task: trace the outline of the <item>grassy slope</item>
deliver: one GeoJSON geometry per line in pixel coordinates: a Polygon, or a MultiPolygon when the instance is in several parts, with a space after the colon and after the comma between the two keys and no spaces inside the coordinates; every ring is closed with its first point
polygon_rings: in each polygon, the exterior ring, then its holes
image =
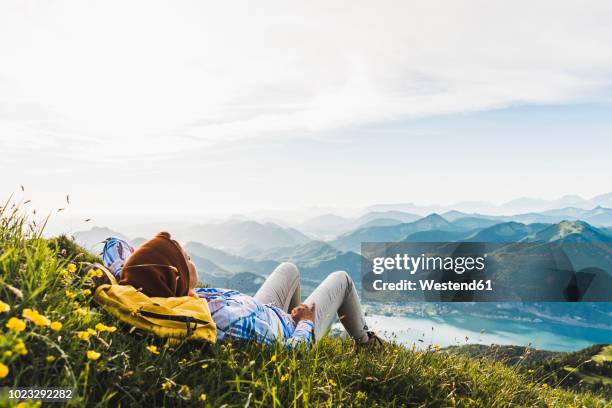
{"type": "Polygon", "coordinates": [[[412,352],[395,345],[362,354],[355,354],[349,342],[336,339],[325,339],[309,350],[288,351],[278,348],[267,348],[251,343],[204,344],[188,342],[166,348],[164,341],[120,327],[113,333],[96,331],[88,340],[80,340],[75,334],[102,322],[109,326],[117,323],[92,304],[87,289],[88,280],[81,277],[78,272],[67,273],[68,263],[93,258],[65,239],[48,241],[21,232],[27,225],[17,217],[4,217],[0,222],[0,299],[10,305],[10,310],[0,314],[0,358],[10,371],[0,382],[0,386],[53,386],[74,388],[76,397],[70,402],[75,406],[139,405],[194,406],[320,406],[463,406],[486,407],[522,406],[607,406],[602,397],[550,388],[534,378],[524,376],[500,363],[452,355],[439,351],[412,352]],[[58,332],[28,322],[24,331],[17,333],[6,328],[5,323],[12,317],[21,318],[23,308],[33,308],[53,321],[60,321],[64,325],[58,332]],[[22,356],[13,349],[22,340],[29,352],[22,356]],[[101,353],[99,360],[87,360],[88,349],[101,353]],[[145,348],[152,344],[162,352],[154,355],[145,348]],[[206,402],[198,399],[206,394],[206,402]]]}
{"type": "Polygon", "coordinates": [[[546,378],[546,381],[579,391],[595,391],[607,397],[612,399],[612,345],[604,345],[598,344],[573,352],[553,352],[533,349],[517,346],[495,345],[490,346],[482,345],[473,345],[455,346],[448,349],[451,353],[480,359],[489,359],[503,363],[531,376],[546,378]]]}

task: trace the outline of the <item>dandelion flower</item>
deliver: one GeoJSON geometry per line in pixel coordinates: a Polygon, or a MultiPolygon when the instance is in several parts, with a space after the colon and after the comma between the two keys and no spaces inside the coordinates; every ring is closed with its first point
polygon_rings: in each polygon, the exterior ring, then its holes
{"type": "Polygon", "coordinates": [[[90,336],[90,333],[86,331],[79,331],[78,333],[77,331],[77,335],[81,340],[85,341],[89,340],[90,336]]]}
{"type": "Polygon", "coordinates": [[[10,305],[2,301],[0,301],[0,313],[2,313],[6,312],[10,310],[10,305]]]}
{"type": "Polygon", "coordinates": [[[273,363],[276,363],[277,359],[277,358],[276,354],[273,354],[271,358],[270,357],[270,361],[273,363]]]}
{"type": "Polygon", "coordinates": [[[94,361],[98,359],[101,355],[101,353],[99,353],[93,350],[88,350],[87,353],[87,358],[94,361]]]}
{"type": "Polygon", "coordinates": [[[87,328],[87,333],[91,334],[89,335],[94,335],[96,334],[96,330],[95,330],[92,328],[87,328]]]}
{"type": "Polygon", "coordinates": [[[173,385],[170,381],[167,381],[163,383],[161,387],[162,389],[162,390],[166,391],[171,389],[173,385]]]}
{"type": "Polygon", "coordinates": [[[107,326],[102,323],[99,323],[95,325],[95,329],[101,332],[103,332],[107,330],[107,326]]]}
{"type": "Polygon", "coordinates": [[[160,354],[160,353],[155,345],[149,345],[151,346],[147,346],[146,348],[150,353],[155,354],[160,354]]]}
{"type": "Polygon", "coordinates": [[[182,385],[179,390],[180,393],[188,393],[190,390],[190,388],[186,385],[182,385]]]}
{"type": "Polygon", "coordinates": [[[11,357],[13,355],[13,351],[9,350],[6,350],[3,354],[4,357],[7,358],[11,357]]]}
{"type": "Polygon", "coordinates": [[[117,329],[117,327],[113,326],[107,326],[106,329],[107,332],[112,333],[116,331],[117,329]]]}
{"type": "Polygon", "coordinates": [[[77,268],[75,264],[71,263],[70,262],[67,266],[67,271],[71,273],[72,273],[76,272],[77,268]]]}
{"type": "Polygon", "coordinates": [[[24,342],[22,341],[20,341],[13,347],[13,351],[23,356],[27,355],[28,354],[28,350],[24,342]]]}
{"type": "Polygon", "coordinates": [[[208,396],[204,393],[201,393],[199,397],[199,400],[202,401],[206,401],[207,397],[208,396]]]}
{"type": "Polygon", "coordinates": [[[48,362],[52,362],[56,360],[56,357],[52,355],[48,355],[46,358],[47,363],[48,362]]]}
{"type": "Polygon", "coordinates": [[[22,320],[18,318],[14,317],[11,317],[8,321],[5,326],[9,329],[13,331],[18,333],[24,331],[26,327],[26,323],[22,320]]]}
{"type": "Polygon", "coordinates": [[[55,321],[50,324],[50,329],[57,332],[61,330],[63,326],[61,322],[57,321],[55,321]]]}
{"type": "Polygon", "coordinates": [[[7,377],[10,371],[8,366],[2,363],[0,363],[0,378],[4,378],[7,377]]]}

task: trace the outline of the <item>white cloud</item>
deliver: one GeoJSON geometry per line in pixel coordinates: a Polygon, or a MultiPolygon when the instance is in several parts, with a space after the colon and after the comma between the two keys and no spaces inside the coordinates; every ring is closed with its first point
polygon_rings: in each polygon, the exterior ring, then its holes
{"type": "MultiPolygon", "coordinates": [[[[390,119],[484,109],[516,103],[554,103],[582,99],[609,83],[610,77],[590,76],[586,73],[612,68],[612,55],[607,51],[612,38],[611,3],[607,2],[405,2],[310,2],[301,4],[282,2],[253,3],[189,2],[14,2],[0,5],[0,106],[37,103],[57,113],[58,127],[70,129],[97,142],[121,141],[123,154],[188,150],[198,144],[275,134],[288,136],[298,130],[323,130],[390,119]]],[[[5,134],[18,118],[2,118],[0,128],[5,134]]],[[[27,123],[33,137],[45,138],[34,123],[27,123]]]]}

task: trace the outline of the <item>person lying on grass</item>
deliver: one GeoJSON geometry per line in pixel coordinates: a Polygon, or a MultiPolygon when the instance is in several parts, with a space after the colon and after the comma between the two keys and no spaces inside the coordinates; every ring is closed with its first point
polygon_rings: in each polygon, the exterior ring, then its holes
{"type": "Polygon", "coordinates": [[[119,284],[134,286],[150,297],[197,296],[206,300],[217,329],[217,341],[229,338],[261,341],[267,343],[274,343],[280,334],[281,341],[288,345],[313,342],[321,338],[326,332],[337,316],[349,335],[354,339],[356,347],[370,346],[381,341],[367,326],[355,286],[350,276],[344,270],[332,273],[301,303],[299,270],[294,264],[286,262],[280,264],[267,278],[256,294],[252,297],[231,289],[215,288],[197,288],[198,278],[196,268],[187,251],[167,232],[161,232],[135,250],[124,241],[117,238],[108,238],[103,253],[104,264],[119,278],[119,284]]]}

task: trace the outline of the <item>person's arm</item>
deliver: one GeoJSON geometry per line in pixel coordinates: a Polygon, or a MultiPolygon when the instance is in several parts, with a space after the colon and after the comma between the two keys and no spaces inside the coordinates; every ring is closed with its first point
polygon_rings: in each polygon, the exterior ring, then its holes
{"type": "Polygon", "coordinates": [[[286,343],[291,346],[295,346],[301,343],[309,343],[314,341],[314,327],[315,305],[309,307],[304,304],[301,304],[291,311],[291,315],[296,323],[296,327],[291,337],[286,339],[286,343]]]}

